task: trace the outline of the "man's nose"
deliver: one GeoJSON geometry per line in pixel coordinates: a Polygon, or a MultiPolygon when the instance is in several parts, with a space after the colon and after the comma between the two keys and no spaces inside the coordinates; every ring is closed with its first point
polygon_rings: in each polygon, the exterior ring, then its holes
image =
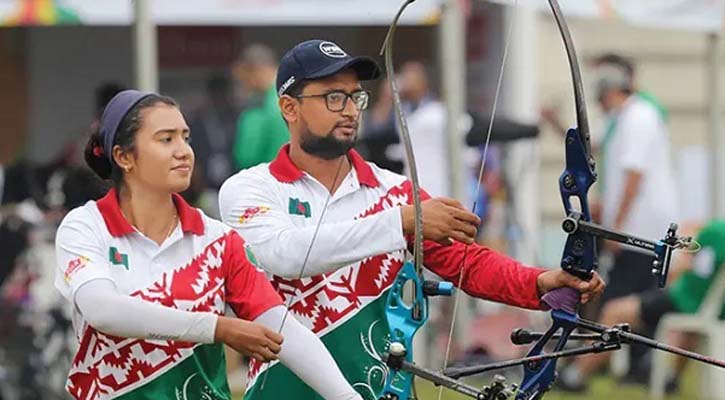
{"type": "Polygon", "coordinates": [[[360,112],[357,108],[354,102],[351,98],[347,98],[347,100],[345,106],[342,111],[342,115],[350,117],[354,119],[356,119],[360,112]]]}

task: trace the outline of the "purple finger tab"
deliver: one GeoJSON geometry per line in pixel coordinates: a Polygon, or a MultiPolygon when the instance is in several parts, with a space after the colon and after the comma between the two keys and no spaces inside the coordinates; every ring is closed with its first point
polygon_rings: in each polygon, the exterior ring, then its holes
{"type": "Polygon", "coordinates": [[[562,288],[558,288],[548,292],[542,296],[542,302],[547,306],[553,310],[561,310],[572,314],[576,313],[577,307],[580,302],[580,294],[576,289],[568,287],[564,287],[562,288]]]}

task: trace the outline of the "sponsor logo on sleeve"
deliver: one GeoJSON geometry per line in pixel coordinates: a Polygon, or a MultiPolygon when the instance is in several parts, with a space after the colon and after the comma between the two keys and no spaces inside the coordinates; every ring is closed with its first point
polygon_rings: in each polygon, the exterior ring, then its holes
{"type": "Polygon", "coordinates": [[[86,267],[90,259],[86,257],[82,256],[73,259],[68,262],[67,267],[64,272],[64,280],[69,283],[73,276],[79,271],[86,267]]]}
{"type": "Polygon", "coordinates": [[[264,206],[259,206],[257,207],[252,207],[245,209],[241,216],[240,216],[238,220],[239,224],[243,224],[249,221],[255,217],[267,213],[271,208],[264,206]]]}

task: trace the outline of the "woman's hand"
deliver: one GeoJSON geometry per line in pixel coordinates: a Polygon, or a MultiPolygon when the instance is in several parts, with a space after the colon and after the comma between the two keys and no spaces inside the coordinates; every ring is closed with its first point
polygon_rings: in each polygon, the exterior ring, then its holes
{"type": "Polygon", "coordinates": [[[283,336],[259,324],[241,319],[219,316],[217,322],[215,333],[215,342],[221,342],[226,344],[238,352],[251,357],[262,362],[276,360],[281,349],[281,345],[283,341],[283,336]]]}

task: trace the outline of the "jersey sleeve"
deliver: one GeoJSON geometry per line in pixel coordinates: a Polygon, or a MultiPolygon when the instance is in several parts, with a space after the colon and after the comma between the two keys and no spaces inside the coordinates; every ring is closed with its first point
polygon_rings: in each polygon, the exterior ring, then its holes
{"type": "MultiPolygon", "coordinates": [[[[276,194],[273,185],[278,184],[249,172],[245,175],[237,175],[226,182],[219,192],[219,206],[223,222],[236,230],[252,248],[261,265],[266,271],[283,278],[296,279],[300,277],[300,272],[304,266],[303,277],[309,277],[331,272],[365,257],[405,249],[406,243],[402,231],[400,208],[394,207],[357,219],[318,223],[317,219],[311,225],[297,226],[290,217],[288,204],[276,194]]],[[[312,210],[310,218],[314,219],[322,217],[312,210]]]]}
{"type": "Polygon", "coordinates": [[[457,242],[449,246],[444,246],[432,241],[424,241],[424,265],[433,272],[456,285],[461,282],[459,289],[464,291],[471,296],[528,309],[542,309],[536,281],[544,269],[525,266],[514,259],[483,246],[476,244],[469,245],[467,251],[465,244],[457,242]]]}
{"type": "Polygon", "coordinates": [[[256,260],[250,248],[246,246],[240,236],[233,230],[227,234],[227,250],[223,261],[226,272],[226,281],[225,285],[226,301],[231,307],[237,316],[246,320],[253,320],[272,307],[282,304],[282,300],[273,288],[263,271],[255,266],[256,260]]]}
{"type": "Polygon", "coordinates": [[[108,259],[102,240],[102,233],[92,225],[93,217],[85,208],[79,208],[70,212],[62,222],[56,234],[55,246],[56,250],[56,266],[55,286],[67,300],[73,303],[75,292],[85,283],[95,279],[107,279],[115,282],[112,276],[108,259]]]}
{"type": "MultiPolygon", "coordinates": [[[[487,247],[476,244],[469,245],[467,250],[465,244],[458,242],[448,246],[444,246],[432,241],[424,241],[424,265],[433,272],[456,285],[460,282],[460,289],[472,296],[501,303],[528,309],[542,309],[536,281],[539,275],[546,270],[526,266],[512,258],[499,253],[487,247]]],[[[431,195],[421,190],[421,200],[429,199],[431,195]]],[[[412,246],[412,237],[409,237],[409,245],[412,246]]]]}

